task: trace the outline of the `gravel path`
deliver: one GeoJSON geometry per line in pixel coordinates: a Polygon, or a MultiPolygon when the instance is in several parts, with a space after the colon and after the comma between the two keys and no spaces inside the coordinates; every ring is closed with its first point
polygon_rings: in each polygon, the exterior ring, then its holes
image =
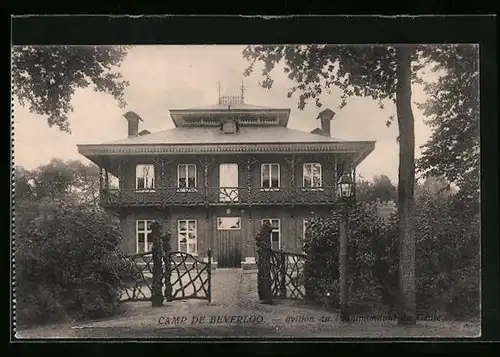
{"type": "Polygon", "coordinates": [[[255,271],[245,271],[241,269],[218,269],[213,273],[212,286],[212,302],[197,300],[176,301],[167,303],[163,307],[152,308],[149,302],[125,303],[123,313],[119,316],[109,319],[77,324],[64,324],[40,327],[18,332],[16,337],[21,338],[134,338],[232,337],[393,337],[477,337],[480,333],[480,323],[444,322],[422,322],[412,327],[397,327],[393,321],[357,321],[347,324],[340,322],[337,313],[307,306],[302,301],[286,300],[277,301],[272,305],[259,304],[257,293],[257,276],[255,271]]]}

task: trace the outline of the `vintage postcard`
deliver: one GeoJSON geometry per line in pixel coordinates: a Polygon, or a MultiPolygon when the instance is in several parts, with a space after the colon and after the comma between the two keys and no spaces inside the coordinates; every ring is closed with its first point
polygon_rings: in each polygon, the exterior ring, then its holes
{"type": "Polygon", "coordinates": [[[241,45],[13,46],[12,51],[12,93],[14,133],[14,181],[15,335],[16,339],[88,338],[111,339],[244,337],[248,338],[431,337],[476,337],[481,336],[479,162],[479,46],[472,44],[394,45],[265,45],[241,45]]]}

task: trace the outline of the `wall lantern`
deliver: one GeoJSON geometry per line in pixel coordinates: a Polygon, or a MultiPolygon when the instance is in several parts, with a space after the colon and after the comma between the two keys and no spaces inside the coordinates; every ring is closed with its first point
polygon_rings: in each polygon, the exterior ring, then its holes
{"type": "Polygon", "coordinates": [[[348,199],[352,198],[354,191],[354,183],[351,177],[348,173],[344,173],[340,178],[337,183],[338,196],[344,199],[348,199]]]}

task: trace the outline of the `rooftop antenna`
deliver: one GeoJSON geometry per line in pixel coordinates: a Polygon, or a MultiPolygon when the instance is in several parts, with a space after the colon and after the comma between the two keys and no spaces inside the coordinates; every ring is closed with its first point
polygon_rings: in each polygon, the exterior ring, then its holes
{"type": "Polygon", "coordinates": [[[244,81],[242,81],[241,85],[240,89],[241,87],[241,102],[243,105],[244,101],[244,93],[245,89],[246,89],[244,85],[244,81]]]}
{"type": "Polygon", "coordinates": [[[217,82],[218,88],[219,100],[219,104],[223,103],[222,102],[221,93],[221,86],[220,82],[217,82]]]}

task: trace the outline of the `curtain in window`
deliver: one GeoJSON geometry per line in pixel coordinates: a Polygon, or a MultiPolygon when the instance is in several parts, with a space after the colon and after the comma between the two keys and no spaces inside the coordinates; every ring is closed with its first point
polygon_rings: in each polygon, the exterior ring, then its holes
{"type": "Polygon", "coordinates": [[[321,165],[319,164],[313,163],[315,164],[304,164],[303,169],[303,183],[304,187],[321,187],[322,184],[321,179],[321,165]]]}
{"type": "Polygon", "coordinates": [[[275,188],[279,187],[279,165],[277,164],[263,164],[261,170],[262,168],[261,176],[262,174],[262,187],[265,188],[275,188]]]}
{"type": "Polygon", "coordinates": [[[178,233],[179,251],[191,254],[197,254],[197,237],[196,220],[179,220],[178,223],[178,233]]]}
{"type": "Polygon", "coordinates": [[[154,188],[154,165],[137,165],[136,170],[136,183],[137,181],[136,188],[139,189],[149,189],[154,188]]]}

